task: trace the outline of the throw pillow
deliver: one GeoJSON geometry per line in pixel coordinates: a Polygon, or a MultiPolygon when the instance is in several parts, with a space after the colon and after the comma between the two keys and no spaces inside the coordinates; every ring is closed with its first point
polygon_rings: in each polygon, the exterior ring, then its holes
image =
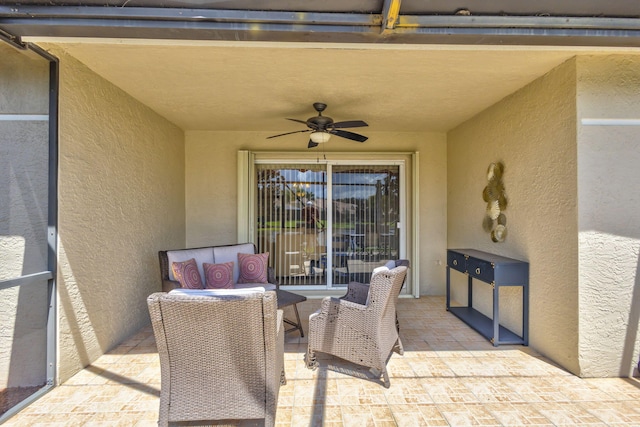
{"type": "Polygon", "coordinates": [[[205,276],[205,289],[232,289],[234,284],[233,281],[233,272],[234,262],[226,262],[217,264],[203,263],[203,265],[205,276]]]}
{"type": "Polygon", "coordinates": [[[194,258],[181,262],[172,262],[172,268],[174,275],[180,284],[182,288],[195,289],[203,289],[202,279],[200,276],[196,262],[194,258]]]}
{"type": "Polygon", "coordinates": [[[239,276],[238,283],[268,283],[268,262],[269,252],[258,254],[250,254],[238,253],[239,271],[239,276]]]}

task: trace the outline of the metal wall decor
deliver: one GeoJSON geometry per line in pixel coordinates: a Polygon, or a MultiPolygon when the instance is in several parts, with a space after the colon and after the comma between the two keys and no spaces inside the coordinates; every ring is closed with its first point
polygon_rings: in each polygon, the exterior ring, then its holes
{"type": "Polygon", "coordinates": [[[500,161],[489,165],[487,172],[487,178],[488,182],[483,191],[483,200],[487,203],[486,212],[482,225],[485,232],[489,233],[493,242],[503,242],[507,234],[506,223],[507,221],[504,212],[507,207],[507,200],[504,185],[502,179],[504,172],[504,164],[500,161]]]}

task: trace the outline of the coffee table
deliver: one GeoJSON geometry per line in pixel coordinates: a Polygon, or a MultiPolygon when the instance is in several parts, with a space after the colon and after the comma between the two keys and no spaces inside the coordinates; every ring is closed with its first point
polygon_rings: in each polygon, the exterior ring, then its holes
{"type": "Polygon", "coordinates": [[[285,329],[285,332],[292,332],[298,329],[301,337],[304,337],[303,329],[301,323],[297,307],[297,304],[305,301],[308,299],[304,296],[300,295],[287,291],[280,289],[276,289],[278,309],[282,309],[289,306],[293,306],[294,314],[295,312],[296,321],[285,318],[283,320],[284,322],[292,327],[288,329],[285,329]]]}

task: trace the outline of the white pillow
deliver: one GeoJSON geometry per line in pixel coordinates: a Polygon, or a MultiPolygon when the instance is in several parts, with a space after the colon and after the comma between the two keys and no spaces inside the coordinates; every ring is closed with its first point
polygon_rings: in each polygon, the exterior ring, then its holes
{"type": "Polygon", "coordinates": [[[388,272],[390,269],[385,265],[381,266],[380,266],[373,269],[372,272],[370,281],[373,280],[374,276],[379,273],[385,271],[383,272],[388,272]]]}

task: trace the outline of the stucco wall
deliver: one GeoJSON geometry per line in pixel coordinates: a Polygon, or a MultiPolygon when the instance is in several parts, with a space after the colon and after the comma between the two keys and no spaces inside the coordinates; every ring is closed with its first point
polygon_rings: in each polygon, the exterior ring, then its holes
{"type": "MultiPolygon", "coordinates": [[[[264,139],[274,133],[246,132],[216,132],[188,131],[186,135],[186,224],[187,246],[191,247],[211,244],[232,243],[236,241],[237,223],[237,150],[305,152],[307,139],[293,136],[270,140],[264,139]]],[[[444,263],[446,256],[446,135],[439,133],[367,133],[369,139],[366,143],[360,144],[334,138],[327,144],[326,151],[343,152],[419,152],[420,204],[420,260],[411,260],[420,264],[420,294],[425,295],[444,295],[444,263]]],[[[323,152],[314,150],[321,157],[323,152]]]]}
{"type": "Polygon", "coordinates": [[[580,263],[580,361],[583,376],[630,376],[637,365],[640,349],[638,330],[640,319],[640,184],[640,126],[580,126],[582,118],[637,119],[640,108],[640,58],[625,56],[580,57],[577,63],[578,107],[578,164],[580,263]]]}
{"type": "MultiPolygon", "coordinates": [[[[27,121],[19,120],[0,120],[0,281],[17,278],[21,276],[47,271],[48,167],[48,122],[44,120],[27,121]]],[[[44,385],[46,379],[47,279],[27,286],[17,286],[0,290],[0,390],[8,387],[44,385]]],[[[27,55],[0,42],[0,114],[15,115],[46,115],[48,111],[48,62],[43,59],[27,55]]]]}
{"type": "MultiPolygon", "coordinates": [[[[579,371],[577,348],[578,338],[578,275],[576,135],[576,109],[575,60],[570,60],[474,117],[448,134],[448,247],[453,248],[473,248],[530,262],[530,345],[574,373],[579,371]],[[508,236],[503,243],[493,243],[482,227],[486,206],[481,195],[486,182],[489,163],[503,161],[505,166],[504,181],[508,202],[506,211],[508,236]]],[[[503,289],[500,304],[503,324],[516,332],[522,331],[520,289],[503,289]]],[[[474,287],[474,304],[487,315],[491,314],[491,287],[479,284],[474,287]]],[[[452,273],[457,289],[466,284],[466,277],[452,273]]]]}
{"type": "Polygon", "coordinates": [[[60,50],[54,48],[52,52],[60,58],[59,225],[58,306],[59,313],[58,337],[58,377],[63,381],[149,322],[146,296],[161,289],[157,250],[184,245],[184,135],[182,131],[60,50]]]}

